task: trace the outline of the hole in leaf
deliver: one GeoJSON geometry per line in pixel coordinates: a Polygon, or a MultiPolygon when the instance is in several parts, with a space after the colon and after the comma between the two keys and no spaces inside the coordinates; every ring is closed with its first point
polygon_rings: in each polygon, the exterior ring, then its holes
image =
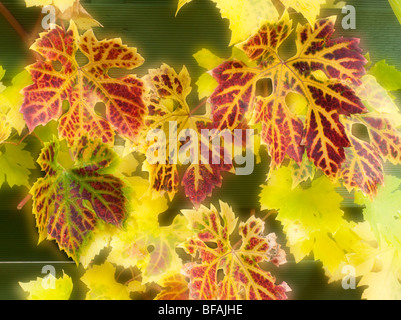
{"type": "Polygon", "coordinates": [[[218,248],[217,247],[217,244],[213,242],[207,242],[205,243],[209,248],[214,249],[218,248]]]}
{"type": "Polygon", "coordinates": [[[78,51],[75,56],[75,58],[77,62],[80,67],[84,66],[89,63],[89,59],[80,51],[78,51]]]}
{"type": "Polygon", "coordinates": [[[295,56],[297,52],[296,42],[297,34],[296,32],[293,32],[284,42],[278,49],[278,53],[281,59],[285,61],[295,56]]]}
{"type": "Polygon", "coordinates": [[[369,142],[370,142],[370,140],[367,128],[364,125],[360,124],[353,124],[352,129],[352,134],[357,138],[364,141],[369,142]]]}
{"type": "Polygon", "coordinates": [[[149,245],[147,248],[148,253],[152,253],[155,249],[156,248],[152,245],[149,245]]]}
{"type": "Polygon", "coordinates": [[[106,105],[102,102],[97,102],[94,109],[97,115],[98,114],[100,116],[105,117],[106,115],[106,105]]]}
{"type": "Polygon", "coordinates": [[[70,108],[70,105],[68,101],[66,100],[64,100],[62,104],[62,113],[64,114],[68,112],[70,108]]]}
{"type": "Polygon", "coordinates": [[[223,280],[225,275],[223,271],[223,269],[222,271],[221,269],[217,271],[217,281],[219,282],[223,280]]]}
{"type": "Polygon", "coordinates": [[[265,78],[260,80],[256,83],[256,95],[263,97],[268,97],[272,94],[273,88],[272,80],[269,78],[265,78]]]}
{"type": "Polygon", "coordinates": [[[55,71],[57,72],[61,72],[63,68],[63,66],[60,61],[52,61],[52,65],[55,71]]]}

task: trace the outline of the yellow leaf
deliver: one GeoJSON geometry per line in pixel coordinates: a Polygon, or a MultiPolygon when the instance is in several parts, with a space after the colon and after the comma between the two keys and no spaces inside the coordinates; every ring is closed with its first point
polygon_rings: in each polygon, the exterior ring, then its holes
{"type": "Polygon", "coordinates": [[[61,12],[63,12],[69,8],[74,5],[75,0],[25,0],[26,4],[27,7],[38,6],[42,6],[53,5],[58,8],[61,12]]]}
{"type": "Polygon", "coordinates": [[[43,278],[38,277],[37,279],[26,283],[20,282],[18,283],[24,291],[29,293],[28,300],[69,300],[73,287],[72,279],[68,275],[64,274],[62,278],[56,278],[50,274],[43,278]]]}
{"type": "Polygon", "coordinates": [[[168,274],[161,280],[160,284],[164,289],[156,296],[154,300],[189,300],[189,292],[188,283],[184,275],[180,274],[168,274]]]}
{"type": "Polygon", "coordinates": [[[282,4],[287,8],[291,7],[292,8],[297,12],[302,14],[308,21],[313,28],[317,18],[320,14],[320,7],[326,3],[326,0],[281,0],[282,4]]]}
{"type": "MultiPolygon", "coordinates": [[[[74,20],[78,28],[82,30],[86,30],[90,29],[94,27],[102,27],[102,25],[91,16],[84,8],[80,3],[79,0],[77,1],[63,11],[63,10],[58,14],[58,18],[66,21],[74,20]]],[[[59,0],[62,1],[64,0],[59,0]]]]}
{"type": "MultiPolygon", "coordinates": [[[[231,36],[230,46],[247,39],[251,35],[254,30],[258,28],[262,20],[269,20],[273,21],[277,20],[279,16],[277,10],[271,1],[272,0],[212,0],[220,11],[222,18],[228,19],[230,24],[229,27],[232,32],[232,38],[231,36]]],[[[186,4],[193,0],[179,0],[177,12],[186,4]]]]}
{"type": "Polygon", "coordinates": [[[100,254],[100,253],[104,248],[108,247],[112,236],[116,231],[111,229],[106,225],[100,227],[100,224],[97,229],[93,234],[92,238],[88,244],[83,247],[79,260],[83,267],[87,269],[91,262],[92,263],[95,257],[100,254]]]}
{"type": "Polygon", "coordinates": [[[180,9],[185,5],[192,1],[193,0],[178,0],[178,2],[176,14],[177,15],[180,9]]]}
{"type": "Polygon", "coordinates": [[[20,108],[23,102],[23,95],[19,92],[24,88],[32,83],[32,80],[30,75],[27,71],[23,71],[12,79],[12,84],[3,90],[0,95],[0,112],[5,115],[6,121],[9,127],[16,129],[19,135],[21,135],[22,131],[25,127],[25,122],[22,113],[20,112],[20,108]]]}
{"type": "Polygon", "coordinates": [[[287,244],[290,248],[290,250],[298,262],[313,252],[315,260],[321,260],[325,267],[333,272],[341,262],[345,260],[345,253],[343,249],[335,238],[336,235],[342,228],[349,229],[349,225],[347,221],[343,219],[343,212],[340,208],[343,200],[341,196],[336,192],[337,185],[332,183],[327,177],[322,176],[312,181],[310,188],[303,188],[300,186],[293,188],[293,181],[291,169],[283,167],[273,173],[267,185],[263,186],[260,201],[263,210],[267,209],[272,210],[278,210],[277,220],[282,223],[283,229],[287,236],[287,244]]]}
{"type": "Polygon", "coordinates": [[[8,139],[11,133],[11,127],[8,122],[7,119],[7,117],[1,114],[0,115],[0,144],[4,142],[4,141],[8,139]]]}
{"type": "Polygon", "coordinates": [[[86,300],[130,300],[129,291],[128,287],[116,281],[115,276],[116,269],[110,262],[105,262],[104,264],[99,266],[97,265],[87,270],[85,274],[81,277],[81,281],[85,283],[89,290],[86,296],[86,300]]]}

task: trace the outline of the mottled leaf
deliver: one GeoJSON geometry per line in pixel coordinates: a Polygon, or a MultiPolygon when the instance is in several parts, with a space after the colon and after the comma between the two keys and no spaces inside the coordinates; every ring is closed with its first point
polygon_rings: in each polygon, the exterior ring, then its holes
{"type": "Polygon", "coordinates": [[[371,196],[375,196],[377,192],[377,186],[384,183],[384,170],[382,160],[379,154],[371,144],[353,135],[353,126],[359,122],[348,121],[346,125],[347,134],[350,140],[350,147],[346,149],[346,160],[343,164],[342,168],[340,172],[340,176],[343,180],[344,186],[350,191],[356,188],[371,196]]]}
{"type": "Polygon", "coordinates": [[[59,130],[61,137],[66,138],[70,145],[82,135],[89,134],[89,138],[100,138],[106,143],[112,143],[114,139],[114,130],[127,139],[136,140],[143,125],[143,120],[146,110],[142,98],[144,89],[142,81],[135,76],[129,75],[122,78],[113,78],[109,76],[109,70],[113,68],[132,69],[142,64],[143,60],[135,48],[129,48],[121,43],[120,39],[98,41],[91,29],[80,37],[75,25],[72,21],[67,31],[60,27],[41,34],[40,38],[33,44],[32,49],[42,55],[46,59],[27,67],[33,78],[34,84],[24,89],[25,99],[21,109],[29,129],[33,130],[39,125],[44,125],[53,119],[60,120],[59,130]],[[88,64],[81,66],[75,60],[79,49],[88,59],[88,64]],[[99,102],[106,105],[105,118],[97,114],[95,107],[99,102]],[[63,114],[63,101],[69,101],[69,110],[63,114]],[[56,62],[62,65],[60,70],[56,70],[56,62]]]}
{"type": "Polygon", "coordinates": [[[233,168],[232,164],[225,160],[223,150],[220,146],[214,147],[208,145],[211,137],[204,138],[201,129],[213,129],[210,125],[210,118],[209,111],[199,115],[193,112],[185,100],[191,91],[191,79],[185,66],[178,75],[174,69],[164,64],[158,69],[150,70],[145,80],[151,89],[146,99],[149,110],[146,120],[147,128],[143,131],[147,134],[155,129],[164,131],[166,139],[166,150],[162,152],[158,150],[156,141],[145,142],[141,147],[148,156],[143,168],[148,171],[152,190],[159,194],[167,193],[171,201],[177,192],[181,181],[186,194],[195,205],[199,205],[206,197],[210,196],[215,187],[220,187],[222,182],[221,172],[229,171],[233,168]],[[183,140],[184,135],[188,137],[191,133],[195,136],[192,141],[198,157],[191,156],[189,163],[180,163],[179,158],[179,150],[187,141],[183,140]],[[189,165],[180,179],[179,168],[184,165],[189,165]],[[149,159],[157,152],[158,156],[163,155],[165,159],[149,159]],[[220,161],[215,165],[212,160],[217,156],[220,161]]]}
{"type": "Polygon", "coordinates": [[[196,210],[184,210],[183,213],[187,218],[191,226],[196,231],[197,236],[182,244],[186,252],[197,258],[196,262],[186,263],[183,268],[184,273],[190,280],[189,286],[191,299],[209,300],[213,299],[222,300],[279,300],[286,299],[286,293],[290,289],[284,282],[279,285],[275,284],[276,280],[271,274],[263,269],[259,264],[269,261],[276,265],[285,264],[285,253],[276,242],[275,234],[264,235],[264,222],[254,217],[249,218],[247,222],[240,222],[238,229],[240,239],[237,244],[231,245],[230,237],[237,225],[237,219],[231,208],[227,204],[220,202],[220,214],[213,206],[209,209],[203,206],[196,210]],[[222,270],[222,276],[218,276],[222,270]]]}
{"type": "Polygon", "coordinates": [[[335,178],[345,159],[344,148],[350,145],[344,126],[340,121],[340,115],[347,115],[363,113],[367,110],[350,86],[351,83],[361,84],[360,78],[365,72],[364,65],[366,61],[358,47],[359,39],[332,39],[334,28],[335,18],[328,18],[317,21],[313,29],[308,25],[297,27],[297,54],[285,62],[278,56],[278,50],[281,45],[291,34],[292,24],[286,12],[278,23],[264,23],[257,33],[238,46],[253,60],[257,60],[260,65],[256,68],[248,67],[243,63],[236,61],[225,62],[211,72],[219,84],[211,99],[213,117],[219,128],[233,128],[244,119],[249,119],[251,124],[262,123],[262,140],[267,146],[272,159],[272,167],[280,167],[287,155],[300,164],[305,149],[310,160],[328,176],[335,178]],[[305,97],[308,103],[308,107],[305,121],[302,116],[293,112],[286,103],[286,98],[289,93],[296,93],[305,97]],[[256,96],[256,87],[258,80],[271,79],[274,91],[267,97],[256,96]],[[326,77],[316,76],[320,73],[326,77]]]}
{"type": "Polygon", "coordinates": [[[154,300],[189,300],[189,292],[188,283],[184,275],[180,274],[175,274],[171,275],[168,275],[163,278],[160,284],[164,289],[156,296],[154,300]]]}
{"type": "Polygon", "coordinates": [[[76,141],[72,150],[75,160],[74,167],[67,169],[63,168],[58,162],[59,144],[57,140],[45,144],[38,161],[42,169],[46,174],[44,178],[40,178],[35,184],[31,191],[33,198],[33,212],[36,217],[36,222],[39,233],[39,242],[46,238],[50,240],[55,239],[61,249],[76,261],[80,258],[81,249],[85,245],[100,221],[116,226],[121,227],[126,217],[126,206],[127,200],[123,192],[124,184],[120,179],[110,174],[101,173],[115,161],[115,155],[113,151],[99,141],[95,142],[90,140],[85,136],[76,141]]]}

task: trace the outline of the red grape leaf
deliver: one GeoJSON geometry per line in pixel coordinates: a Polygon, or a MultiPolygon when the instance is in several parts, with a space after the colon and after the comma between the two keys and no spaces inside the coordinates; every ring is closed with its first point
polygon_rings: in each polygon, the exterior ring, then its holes
{"type": "Polygon", "coordinates": [[[342,168],[340,172],[340,176],[343,180],[344,186],[350,191],[356,187],[366,194],[373,196],[377,194],[377,186],[384,183],[384,171],[382,159],[373,146],[369,143],[353,135],[352,129],[354,124],[359,123],[355,120],[344,120],[345,125],[350,142],[350,147],[346,149],[346,160],[343,164],[342,168]]]}
{"type": "Polygon", "coordinates": [[[365,72],[364,66],[366,62],[358,46],[359,39],[331,39],[334,29],[335,17],[318,20],[313,29],[309,24],[297,27],[297,54],[284,62],[278,54],[278,49],[292,32],[292,23],[286,11],[280,21],[275,24],[267,22],[252,36],[239,46],[251,60],[258,60],[259,64],[257,68],[249,67],[239,61],[230,61],[224,63],[211,72],[219,84],[210,99],[214,121],[220,129],[225,128],[234,129],[242,119],[248,119],[251,124],[262,123],[262,140],[267,146],[272,159],[272,168],[279,167],[287,155],[298,163],[302,163],[302,157],[305,149],[310,160],[328,176],[335,178],[345,159],[344,147],[349,147],[350,143],[339,115],[359,114],[367,111],[361,101],[350,87],[350,83],[359,84],[360,78],[365,72]],[[286,102],[286,97],[291,92],[303,95],[309,104],[305,120],[289,108],[286,102]],[[273,91],[269,97],[256,96],[257,82],[264,79],[272,79],[273,91]],[[316,73],[321,71],[328,79],[323,81],[316,73]]]}
{"type": "Polygon", "coordinates": [[[372,113],[366,115],[360,116],[360,118],[367,129],[370,137],[370,141],[372,145],[379,154],[385,159],[396,165],[401,163],[401,132],[395,128],[391,120],[391,115],[376,115],[372,113]]]}
{"type": "MultiPolygon", "coordinates": [[[[150,70],[149,75],[145,77],[145,81],[151,89],[146,99],[149,110],[146,119],[147,128],[143,131],[146,134],[155,129],[161,130],[165,132],[167,146],[165,163],[159,162],[151,164],[145,161],[144,169],[148,171],[152,190],[162,194],[167,192],[171,201],[178,190],[180,181],[188,198],[197,206],[210,195],[215,187],[221,186],[222,181],[221,172],[233,170],[232,164],[225,164],[223,150],[219,145],[217,150],[205,145],[210,141],[201,136],[201,130],[210,128],[210,116],[208,111],[198,116],[192,111],[187,103],[186,99],[191,91],[191,79],[185,66],[178,75],[175,70],[164,63],[159,69],[150,70]],[[187,134],[189,129],[195,132],[198,142],[198,160],[193,160],[185,171],[181,180],[179,176],[179,167],[183,165],[177,160],[171,161],[170,156],[174,148],[177,150],[188,141],[179,141],[180,134],[187,134]],[[216,156],[220,157],[219,164],[213,164],[212,158],[216,156]],[[176,129],[172,130],[168,125],[176,121],[176,129]],[[201,150],[209,150],[208,156],[201,150]]],[[[152,141],[142,146],[146,154],[150,152],[155,145],[152,141]]]]}
{"type": "Polygon", "coordinates": [[[42,169],[46,173],[45,177],[38,180],[30,191],[33,196],[33,212],[36,217],[36,222],[39,233],[39,243],[45,239],[56,240],[60,248],[76,261],[79,260],[81,249],[87,242],[100,220],[115,226],[121,227],[126,217],[126,198],[123,191],[124,185],[120,179],[110,174],[104,174],[100,171],[108,168],[117,157],[110,148],[98,140],[94,142],[83,136],[74,145],[72,151],[76,161],[72,168],[64,169],[58,162],[59,144],[57,140],[45,144],[38,161],[42,169]]]}
{"type": "Polygon", "coordinates": [[[249,218],[247,222],[240,222],[238,232],[241,240],[235,245],[231,245],[230,238],[237,224],[237,220],[232,210],[227,204],[220,202],[221,211],[219,214],[213,206],[209,209],[202,206],[197,211],[191,210],[184,210],[183,212],[196,232],[197,236],[185,242],[183,246],[187,253],[199,258],[199,262],[186,263],[183,268],[184,273],[190,280],[189,286],[191,299],[209,300],[213,299],[222,300],[233,300],[237,299],[256,300],[286,299],[286,293],[290,289],[284,282],[279,285],[275,284],[275,278],[268,272],[262,269],[260,263],[269,261],[277,265],[285,263],[285,253],[276,242],[275,234],[264,235],[264,222],[254,217],[249,218]],[[224,274],[221,278],[218,274],[221,270],[224,274]]]}
{"type": "Polygon", "coordinates": [[[354,115],[350,118],[343,118],[351,145],[346,150],[347,159],[343,164],[340,174],[346,187],[350,191],[356,187],[360,189],[365,194],[372,198],[377,194],[378,185],[384,185],[384,161],[389,161],[396,165],[401,163],[401,132],[397,129],[401,124],[401,114],[397,106],[384,88],[380,86],[376,79],[372,75],[367,75],[362,78],[362,84],[354,89],[369,109],[369,113],[354,115]],[[359,138],[354,135],[353,129],[356,124],[360,127],[366,129],[367,134],[359,138]]]}
{"type": "Polygon", "coordinates": [[[91,29],[80,37],[73,21],[69,28],[66,32],[62,27],[58,26],[54,29],[43,33],[31,48],[43,56],[44,61],[38,61],[27,68],[33,79],[34,84],[24,89],[25,99],[21,109],[28,127],[32,131],[39,125],[44,125],[53,120],[58,120],[61,116],[59,128],[60,135],[68,141],[69,145],[73,145],[75,140],[83,135],[88,134],[90,138],[100,138],[105,143],[112,143],[114,139],[114,130],[124,137],[132,140],[136,139],[143,125],[143,120],[146,110],[142,98],[144,90],[142,81],[135,76],[129,75],[122,78],[113,78],[109,76],[109,70],[113,68],[132,69],[141,65],[144,61],[135,48],[129,48],[121,43],[121,39],[98,41],[91,29]],[[88,59],[88,63],[81,67],[75,58],[79,50],[88,59]],[[95,107],[97,103],[104,103],[106,107],[105,118],[97,114],[95,107]],[[70,107],[67,113],[63,114],[63,101],[68,101],[70,107]],[[61,66],[57,71],[57,64],[61,66]]]}
{"type": "Polygon", "coordinates": [[[155,300],[189,300],[189,294],[188,283],[186,280],[184,275],[180,274],[172,274],[174,275],[169,275],[164,278],[160,283],[163,289],[155,298],[155,300]]]}

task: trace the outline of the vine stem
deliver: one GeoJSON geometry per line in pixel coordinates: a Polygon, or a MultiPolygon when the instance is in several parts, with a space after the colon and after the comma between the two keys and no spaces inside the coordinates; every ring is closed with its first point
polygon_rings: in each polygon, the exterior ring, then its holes
{"type": "MultiPolygon", "coordinates": [[[[30,46],[33,41],[33,38],[37,36],[36,35],[38,29],[40,25],[41,24],[37,22],[35,28],[35,29],[31,36],[22,26],[19,22],[14,16],[4,5],[0,0],[0,13],[9,23],[18,34],[21,38],[23,42],[30,46]]],[[[40,54],[36,52],[32,51],[31,51],[37,60],[43,60],[40,54]]],[[[41,14],[39,18],[41,22],[41,14]]]]}
{"type": "Polygon", "coordinates": [[[22,39],[25,43],[30,41],[30,36],[21,25],[14,16],[4,5],[0,0],[0,12],[4,17],[10,24],[22,39]]]}

